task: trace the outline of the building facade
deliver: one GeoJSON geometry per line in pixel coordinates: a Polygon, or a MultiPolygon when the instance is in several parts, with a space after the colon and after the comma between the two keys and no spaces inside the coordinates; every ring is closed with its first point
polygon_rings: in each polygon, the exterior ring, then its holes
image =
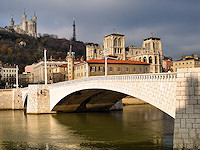
{"type": "Polygon", "coordinates": [[[117,56],[119,60],[128,60],[146,62],[151,64],[150,67],[150,72],[154,73],[158,73],[162,72],[162,44],[160,38],[152,37],[147,38],[143,40],[143,42],[142,47],[134,46],[129,46],[125,49],[125,36],[121,34],[117,34],[113,33],[114,34],[106,35],[104,38],[104,47],[97,44],[90,44],[86,45],[86,60],[101,59],[105,57],[105,51],[103,54],[103,50],[104,50],[106,51],[106,55],[112,55],[117,56]]]}
{"type": "Polygon", "coordinates": [[[24,14],[22,16],[22,21],[19,25],[15,25],[15,22],[12,15],[11,17],[10,26],[9,24],[8,29],[12,29],[18,33],[21,34],[26,34],[33,37],[37,38],[37,16],[36,18],[35,13],[32,19],[28,21],[27,20],[27,16],[24,11],[24,14]]]}
{"type": "MultiPolygon", "coordinates": [[[[58,67],[59,66],[67,63],[67,60],[65,59],[48,59],[47,62],[47,79],[48,83],[52,83],[53,81],[53,69],[58,67]]],[[[45,63],[43,60],[35,64],[34,65],[33,69],[34,71],[34,83],[44,83],[45,79],[45,63]]]]}
{"type": "Polygon", "coordinates": [[[163,70],[164,72],[173,71],[173,62],[170,60],[163,60],[162,67],[163,65],[163,70]]]}
{"type": "MultiPolygon", "coordinates": [[[[149,73],[150,71],[150,64],[145,62],[134,61],[126,60],[118,60],[108,59],[107,62],[107,74],[110,75],[130,74],[136,74],[149,73]]],[[[94,76],[104,76],[105,74],[105,60],[103,59],[99,60],[90,60],[81,62],[74,65],[74,79],[87,78],[85,77],[94,76]]]]}
{"type": "Polygon", "coordinates": [[[18,71],[18,67],[15,65],[11,66],[13,65],[9,65],[5,64],[6,65],[2,65],[0,68],[1,80],[5,82],[6,84],[5,88],[11,88],[15,85],[16,81],[16,79],[18,71]]]}
{"type": "Polygon", "coordinates": [[[180,60],[173,61],[173,69],[176,73],[177,69],[184,68],[193,68],[200,67],[200,59],[196,53],[195,55],[187,56],[183,55],[180,60]]]}

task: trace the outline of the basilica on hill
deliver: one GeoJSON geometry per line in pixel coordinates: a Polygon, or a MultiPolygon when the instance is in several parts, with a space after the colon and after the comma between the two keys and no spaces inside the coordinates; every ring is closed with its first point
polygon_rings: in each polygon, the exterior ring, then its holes
{"type": "Polygon", "coordinates": [[[113,56],[117,57],[118,60],[126,60],[139,61],[143,62],[150,63],[150,72],[154,73],[158,73],[162,72],[162,44],[160,38],[157,38],[152,36],[143,40],[143,42],[142,47],[135,46],[131,46],[125,47],[125,36],[121,34],[117,33],[114,33],[109,35],[105,35],[104,40],[104,46],[101,46],[97,44],[90,44],[86,45],[86,60],[101,59],[105,57],[103,53],[101,52],[106,49],[106,55],[109,56],[113,56]]]}
{"type": "Polygon", "coordinates": [[[33,37],[37,38],[37,18],[35,14],[34,15],[32,19],[28,21],[25,19],[27,19],[27,15],[25,14],[25,10],[24,13],[22,16],[22,21],[19,25],[15,25],[15,23],[12,15],[11,18],[10,25],[6,28],[13,30],[18,33],[21,34],[26,34],[33,37]]]}

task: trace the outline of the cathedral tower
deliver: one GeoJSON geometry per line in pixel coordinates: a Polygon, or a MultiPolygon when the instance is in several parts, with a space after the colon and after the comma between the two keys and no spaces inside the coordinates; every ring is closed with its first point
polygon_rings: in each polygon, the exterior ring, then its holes
{"type": "Polygon", "coordinates": [[[126,56],[125,55],[125,36],[121,34],[115,33],[108,35],[105,36],[104,41],[104,49],[108,51],[107,54],[109,55],[113,55],[118,56],[118,59],[123,60],[125,60],[126,56]]]}
{"type": "Polygon", "coordinates": [[[24,14],[22,16],[22,29],[25,33],[26,35],[27,31],[27,24],[26,19],[27,15],[25,13],[25,8],[24,10],[24,14]]]}
{"type": "Polygon", "coordinates": [[[10,27],[14,27],[14,24],[13,15],[11,16],[10,27]]]}

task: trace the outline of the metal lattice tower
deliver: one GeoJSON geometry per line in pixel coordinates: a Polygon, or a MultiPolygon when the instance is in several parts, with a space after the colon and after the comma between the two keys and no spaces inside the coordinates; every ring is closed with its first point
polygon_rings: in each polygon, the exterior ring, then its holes
{"type": "Polygon", "coordinates": [[[75,22],[75,17],[73,17],[73,36],[72,40],[75,41],[76,41],[76,32],[75,25],[76,27],[75,22]]]}

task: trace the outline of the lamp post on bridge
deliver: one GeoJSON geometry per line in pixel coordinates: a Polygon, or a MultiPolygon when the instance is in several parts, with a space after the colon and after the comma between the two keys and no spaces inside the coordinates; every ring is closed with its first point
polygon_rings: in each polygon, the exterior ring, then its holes
{"type": "Polygon", "coordinates": [[[104,49],[104,50],[100,52],[103,53],[105,57],[105,76],[107,76],[107,51],[109,51],[104,49]]]}
{"type": "Polygon", "coordinates": [[[45,69],[45,85],[47,85],[47,66],[46,57],[46,53],[47,51],[45,47],[44,51],[44,55],[45,69]]]}
{"type": "Polygon", "coordinates": [[[18,70],[18,65],[16,65],[16,87],[18,90],[18,72],[19,68],[18,70]]]}

